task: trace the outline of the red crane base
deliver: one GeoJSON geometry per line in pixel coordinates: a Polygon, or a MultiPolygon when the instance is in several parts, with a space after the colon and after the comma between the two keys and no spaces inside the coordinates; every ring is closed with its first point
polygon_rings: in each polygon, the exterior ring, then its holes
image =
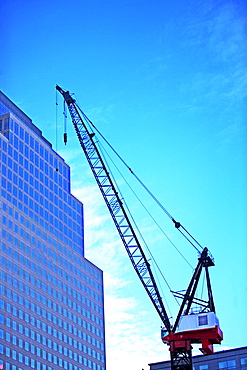
{"type": "Polygon", "coordinates": [[[202,353],[207,355],[209,354],[213,354],[213,344],[220,344],[223,338],[223,333],[217,325],[216,327],[196,330],[186,331],[174,333],[171,333],[161,339],[170,346],[170,351],[174,352],[174,351],[182,349],[186,350],[190,350],[192,348],[191,344],[196,343],[201,343],[203,347],[199,348],[202,353]]]}

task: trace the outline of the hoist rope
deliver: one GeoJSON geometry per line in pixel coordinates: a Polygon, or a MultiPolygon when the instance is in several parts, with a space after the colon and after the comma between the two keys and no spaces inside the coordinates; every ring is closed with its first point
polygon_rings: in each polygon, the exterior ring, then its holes
{"type": "MultiPolygon", "coordinates": [[[[104,153],[106,153],[106,154],[114,166],[123,178],[127,185],[129,186],[128,182],[126,181],[121,173],[103,146],[100,142],[101,141],[97,141],[98,146],[102,157],[107,166],[107,168],[110,174],[112,179],[113,179],[114,185],[118,191],[121,197],[121,201],[123,202],[128,213],[130,218],[131,218],[132,222],[135,226],[135,227],[147,250],[151,258],[158,270],[166,284],[171,293],[172,292],[171,288],[169,284],[157,263],[146,242],[134,218],[118,186],[112,171],[111,170],[110,166],[108,164],[106,157],[104,153]]],[[[171,311],[168,303],[165,297],[165,295],[160,284],[159,283],[162,294],[162,295],[166,303],[166,306],[171,316],[171,311]]],[[[179,305],[179,303],[176,297],[174,296],[175,300],[179,305]]],[[[157,274],[156,277],[159,281],[157,274]]]]}
{"type": "Polygon", "coordinates": [[[174,218],[172,216],[167,210],[159,201],[154,195],[146,186],[141,180],[133,171],[131,168],[125,161],[118,153],[108,141],[101,133],[93,123],[85,114],[77,104],[76,105],[82,114],[84,118],[97,132],[106,143],[111,149],[119,159],[131,173],[136,179],[152,198],[164,212],[170,219],[174,222],[175,226],[185,238],[193,247],[200,254],[199,250],[194,244],[180,229],[180,227],[184,230],[195,243],[203,250],[203,248],[199,242],[178,222],[176,222],[174,218]]]}
{"type": "MultiPolygon", "coordinates": [[[[125,178],[105,149],[103,145],[98,140],[97,144],[98,143],[101,154],[105,161],[107,165],[107,167],[114,181],[116,187],[120,194],[122,198],[121,200],[124,204],[132,221],[148,252],[152,260],[157,268],[159,272],[166,284],[171,293],[172,292],[171,288],[168,282],[160,268],[158,264],[146,242],[133,216],[126,202],[119,189],[115,179],[109,165],[108,166],[106,158],[104,154],[105,152],[106,154],[118,172],[124,180],[127,185],[133,193],[143,207],[161,231],[166,237],[173,246],[187,263],[193,270],[193,268],[186,258],[185,258],[179,250],[164,231],[157,222],[137,195],[125,178]]],[[[166,302],[169,312],[171,313],[167,300],[166,302]]],[[[173,295],[177,303],[179,304],[178,300],[177,299],[173,293],[173,295]]],[[[162,293],[164,298],[166,296],[165,295],[161,288],[162,293]]],[[[156,277],[158,278],[158,274],[156,277]]]]}
{"type": "MultiPolygon", "coordinates": [[[[200,253],[199,249],[195,246],[189,238],[178,228],[178,230],[184,237],[196,250],[199,254],[200,254],[200,253]]],[[[196,243],[200,245],[198,242],[196,243]]],[[[203,249],[202,245],[201,248],[203,249]]]]}
{"type": "MultiPolygon", "coordinates": [[[[186,230],[183,226],[182,224],[181,226],[185,232],[189,235],[200,248],[203,249],[203,246],[187,231],[189,230],[186,230]]],[[[200,253],[198,249],[191,243],[197,250],[199,253],[200,253]]]]}
{"type": "Polygon", "coordinates": [[[56,106],[56,125],[55,132],[56,130],[55,135],[56,151],[57,153],[58,148],[57,150],[58,144],[58,92],[56,88],[56,104],[55,102],[56,106]]]}
{"type": "Polygon", "coordinates": [[[64,112],[63,110],[64,118],[64,133],[67,133],[67,105],[65,101],[64,102],[64,112]]]}
{"type": "MultiPolygon", "coordinates": [[[[76,104],[86,122],[88,123],[90,130],[93,130],[91,135],[86,127],[86,129],[91,139],[94,135],[94,129],[99,135],[111,149],[115,154],[118,158],[125,166],[151,197],[172,221],[181,234],[197,251],[200,255],[205,257],[207,253],[207,248],[203,248],[191,234],[178,222],[177,222],[167,210],[159,201],[127,164],[124,160],[116,151],[112,146],[83,112],[77,104],[76,104]],[[201,254],[198,247],[205,250],[206,252],[201,254]]],[[[142,241],[148,252],[151,257],[153,263],[157,268],[162,277],[170,291],[173,295],[178,304],[179,304],[176,296],[174,295],[177,293],[172,291],[167,281],[152,254],[146,242],[125,201],[119,189],[115,180],[112,172],[109,166],[107,166],[107,170],[108,170],[118,191],[121,196],[121,202],[123,202],[128,213],[142,241]]],[[[118,171],[125,181],[125,182],[154,222],[174,247],[190,266],[193,270],[193,268],[180,252],[156,221],[136,194],[129,184],[115,165],[110,156],[108,156],[118,171]]],[[[64,108],[64,117],[65,121],[64,124],[66,130],[66,122],[67,114],[64,108]]],[[[184,300],[183,306],[189,303],[193,303],[194,295],[193,293],[192,301],[187,303],[184,300]]],[[[175,323],[176,328],[178,320],[181,315],[182,309],[179,314],[175,323]]],[[[144,258],[144,260],[149,262],[143,253],[141,253],[144,258]]],[[[204,284],[204,280],[201,293],[203,296],[204,284]]],[[[196,299],[195,303],[199,304],[200,299],[196,299]]],[[[178,298],[182,298],[182,294],[178,294],[178,298]]],[[[102,156],[107,164],[107,162],[103,154],[102,152],[102,156]]],[[[142,249],[140,245],[140,252],[142,252],[142,249]]],[[[170,310],[168,304],[167,304],[169,312],[170,310]]],[[[135,234],[133,231],[133,237],[135,234]]],[[[75,102],[73,100],[73,105],[75,102]]],[[[84,127],[86,125],[83,123],[84,127]]],[[[106,152],[107,156],[109,154],[106,152]]],[[[207,276],[208,280],[210,278],[207,276]]],[[[188,305],[188,310],[190,307],[188,305]]],[[[186,295],[183,296],[186,298],[186,295]]],[[[70,100],[68,104],[69,106],[70,100]]]]}
{"type": "Polygon", "coordinates": [[[91,120],[89,120],[87,116],[84,113],[79,107],[77,104],[77,106],[83,115],[84,119],[88,120],[87,121],[97,132],[107,144],[120,160],[125,166],[132,174],[142,186],[149,194],[161,208],[168,216],[170,219],[174,219],[173,218],[170,214],[163,206],[140,179],[133,171],[124,160],[113,147],[108,141],[101,133],[96,127],[91,120]]]}
{"type": "Polygon", "coordinates": [[[101,143],[98,141],[102,149],[101,150],[102,155],[103,150],[104,150],[106,154],[107,154],[113,165],[121,176],[125,182],[126,184],[134,195],[146,212],[163,234],[176,250],[180,255],[192,269],[194,269],[193,267],[185,257],[179,250],[174,243],[165,232],[153,216],[136,193],[129,183],[123,175],[112,159],[106,151],[101,143]]]}

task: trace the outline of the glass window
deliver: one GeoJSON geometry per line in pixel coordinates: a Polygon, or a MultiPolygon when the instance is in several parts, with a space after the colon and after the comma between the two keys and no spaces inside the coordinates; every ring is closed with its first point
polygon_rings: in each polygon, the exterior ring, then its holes
{"type": "Polygon", "coordinates": [[[228,369],[236,369],[236,361],[234,360],[229,360],[228,362],[227,360],[228,369]]]}
{"type": "Polygon", "coordinates": [[[29,365],[29,357],[27,356],[26,355],[24,361],[25,365],[29,365]]]}
{"type": "Polygon", "coordinates": [[[17,325],[16,321],[12,321],[12,328],[15,330],[17,330],[17,325]]]}
{"type": "MultiPolygon", "coordinates": [[[[17,316],[17,308],[13,306],[13,315],[16,316],[17,316]]],[[[16,300],[15,299],[15,301],[16,301],[16,300]]]]}
{"type": "Polygon", "coordinates": [[[57,343],[55,342],[53,342],[53,348],[56,352],[57,350],[57,343]]]}
{"type": "Polygon", "coordinates": [[[6,349],[6,356],[9,357],[10,357],[10,348],[6,347],[5,351],[6,349]]]}
{"type": "MultiPolygon", "coordinates": [[[[10,333],[6,332],[6,341],[10,342],[10,333]]],[[[4,334],[3,330],[1,328],[0,333],[0,338],[3,338],[4,334]]]]}
{"type": "Polygon", "coordinates": [[[57,364],[57,356],[54,355],[53,358],[53,363],[56,364],[57,364]]]}
{"type": "Polygon", "coordinates": [[[19,134],[21,139],[23,140],[24,138],[24,130],[20,125],[19,129],[20,127],[20,131],[19,134]]]}
{"type": "Polygon", "coordinates": [[[227,361],[219,362],[219,369],[225,370],[225,369],[229,370],[227,369],[231,370],[229,369],[233,370],[236,369],[236,361],[234,360],[229,360],[227,361]]]}
{"type": "Polygon", "coordinates": [[[198,322],[199,326],[209,325],[208,324],[208,317],[207,315],[203,315],[198,317],[198,322]]]}
{"type": "Polygon", "coordinates": [[[247,369],[247,358],[241,358],[240,360],[241,368],[243,369],[247,369]]]}
{"type": "Polygon", "coordinates": [[[28,308],[29,308],[29,300],[25,299],[25,307],[28,308]]]}
{"type": "Polygon", "coordinates": [[[30,145],[29,144],[29,135],[25,130],[25,140],[26,144],[30,145]]]}

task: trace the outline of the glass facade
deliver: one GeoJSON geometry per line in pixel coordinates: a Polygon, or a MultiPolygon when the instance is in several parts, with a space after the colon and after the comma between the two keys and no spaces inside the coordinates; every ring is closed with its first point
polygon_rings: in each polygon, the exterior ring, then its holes
{"type": "Polygon", "coordinates": [[[104,302],[103,297],[103,272],[84,257],[83,220],[83,205],[70,192],[70,168],[52,148],[51,144],[43,137],[41,132],[24,113],[7,98],[4,94],[0,93],[0,180],[1,184],[0,215],[1,230],[0,261],[1,265],[0,278],[0,369],[19,370],[31,369],[42,370],[56,370],[60,369],[77,370],[91,369],[96,370],[105,370],[104,302]]]}

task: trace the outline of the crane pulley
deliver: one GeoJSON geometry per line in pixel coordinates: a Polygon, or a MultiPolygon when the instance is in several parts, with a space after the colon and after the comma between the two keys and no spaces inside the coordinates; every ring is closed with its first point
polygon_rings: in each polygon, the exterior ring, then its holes
{"type": "MultiPolygon", "coordinates": [[[[78,139],[86,157],[102,195],[132,264],[138,276],[157,312],[164,326],[162,333],[162,340],[169,345],[171,356],[171,366],[172,370],[177,370],[181,369],[192,370],[191,344],[200,342],[202,346],[201,351],[206,354],[213,353],[213,344],[221,343],[223,336],[218,323],[216,315],[208,269],[209,266],[214,266],[214,261],[205,247],[200,254],[197,265],[185,294],[173,292],[177,297],[183,299],[176,320],[172,327],[151,269],[150,263],[147,259],[126,211],[122,200],[99,151],[97,144],[94,140],[94,132],[90,132],[87,124],[92,123],[87,118],[69,92],[64,90],[57,85],[56,89],[61,93],[68,108],[78,139]],[[205,269],[206,275],[208,295],[208,301],[199,300],[195,296],[196,291],[203,267],[205,269]],[[199,302],[202,308],[199,313],[191,315],[191,307],[194,302],[199,302]]],[[[201,247],[199,243],[182,227],[183,231],[180,230],[181,224],[178,222],[169,214],[176,228],[181,232],[185,231],[188,236],[185,236],[192,245],[195,242],[201,247]]]]}

